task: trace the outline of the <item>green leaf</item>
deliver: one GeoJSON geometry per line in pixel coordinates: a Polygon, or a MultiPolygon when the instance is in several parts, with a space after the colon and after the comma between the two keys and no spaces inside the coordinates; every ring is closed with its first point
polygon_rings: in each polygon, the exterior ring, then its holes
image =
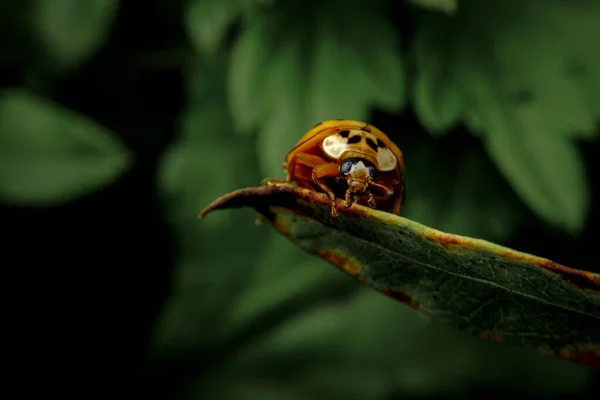
{"type": "Polygon", "coordinates": [[[490,133],[485,142],[487,148],[500,169],[513,185],[516,191],[533,209],[539,215],[554,225],[563,226],[573,234],[577,234],[583,229],[585,219],[589,206],[589,196],[586,179],[585,166],[576,146],[569,138],[552,136],[543,131],[539,131],[537,121],[517,120],[520,126],[514,125],[500,113],[495,119],[490,115],[488,121],[490,133]],[[530,128],[523,134],[521,127],[530,128]]]}
{"type": "Polygon", "coordinates": [[[295,127],[306,127],[311,125],[306,118],[306,114],[302,100],[305,95],[305,81],[302,71],[302,60],[299,50],[301,43],[297,40],[292,40],[286,47],[273,57],[269,73],[264,86],[264,104],[269,109],[279,109],[278,113],[270,115],[264,120],[261,132],[257,139],[257,149],[260,171],[266,176],[276,176],[282,174],[283,156],[296,144],[298,137],[289,133],[295,127]]]}
{"type": "Polygon", "coordinates": [[[232,116],[232,120],[235,130],[241,133],[248,133],[253,131],[258,124],[264,112],[262,83],[265,75],[265,66],[270,62],[266,44],[269,38],[263,26],[259,24],[251,24],[244,28],[234,45],[232,50],[227,81],[227,88],[229,103],[229,108],[232,116]]]}
{"type": "Polygon", "coordinates": [[[411,166],[410,177],[409,199],[402,210],[403,216],[445,231],[450,231],[463,235],[480,237],[490,240],[505,241],[520,224],[524,207],[486,155],[483,147],[462,146],[451,152],[447,152],[447,144],[429,139],[416,145],[409,143],[403,148],[405,163],[411,166]],[[437,171],[434,175],[430,171],[437,171]]]}
{"type": "Polygon", "coordinates": [[[253,137],[235,137],[225,101],[225,59],[214,58],[190,63],[186,76],[190,94],[187,105],[181,114],[178,139],[171,144],[162,158],[158,178],[161,197],[166,207],[167,217],[176,239],[177,253],[172,294],[155,326],[154,335],[154,353],[161,355],[220,341],[225,333],[229,332],[232,322],[222,316],[237,306],[237,295],[245,289],[255,266],[247,261],[260,255],[267,232],[256,232],[254,226],[249,226],[229,212],[203,226],[198,226],[194,218],[198,205],[208,201],[224,191],[231,190],[244,182],[260,180],[257,171],[253,137]],[[232,231],[246,238],[235,245],[236,251],[230,251],[229,242],[232,231]]]}
{"type": "Polygon", "coordinates": [[[448,14],[452,14],[456,12],[457,8],[457,0],[408,0],[413,4],[424,8],[433,10],[442,11],[448,14]]]}
{"type": "MultiPolygon", "coordinates": [[[[228,317],[235,325],[232,329],[240,328],[258,318],[267,310],[273,310],[291,300],[297,301],[300,299],[305,300],[309,292],[320,291],[324,293],[333,290],[346,282],[346,277],[332,269],[324,269],[319,261],[302,252],[276,233],[272,232],[263,246],[264,251],[255,263],[254,274],[248,283],[248,288],[240,294],[232,311],[228,317]]],[[[305,305],[309,308],[310,304],[305,305]]]]}
{"type": "Polygon", "coordinates": [[[76,199],[107,186],[117,178],[131,165],[132,156],[112,133],[85,117],[24,90],[10,89],[0,93],[0,197],[2,201],[37,206],[55,205],[76,199]]]}
{"type": "Polygon", "coordinates": [[[453,80],[456,73],[456,65],[452,61],[457,55],[452,53],[455,49],[449,46],[440,46],[433,51],[429,49],[436,46],[435,40],[439,38],[438,32],[445,27],[441,25],[430,24],[427,29],[418,29],[413,39],[413,56],[416,60],[418,71],[414,81],[414,87],[412,93],[412,100],[417,114],[425,128],[434,136],[440,136],[448,131],[457,121],[463,112],[464,102],[461,91],[456,86],[453,80]]]}
{"type": "Polygon", "coordinates": [[[241,7],[239,0],[193,0],[188,6],[185,17],[185,25],[192,42],[198,52],[215,53],[221,44],[227,29],[236,18],[240,15],[241,7]]]}
{"type": "MultiPolygon", "coordinates": [[[[347,7],[339,0],[331,2],[310,2],[311,7],[304,2],[294,0],[288,3],[276,4],[266,12],[247,22],[234,46],[229,70],[228,89],[231,113],[237,130],[244,132],[259,131],[259,160],[278,160],[277,172],[281,170],[281,158],[299,138],[299,133],[322,120],[341,118],[366,120],[372,107],[377,107],[394,113],[403,107],[405,94],[403,62],[398,50],[398,39],[392,22],[386,14],[386,2],[380,1],[365,3],[361,2],[352,7],[347,7]],[[348,21],[361,20],[361,24],[353,24],[351,29],[340,29],[330,21],[348,21]],[[307,24],[315,28],[306,30],[307,24]],[[279,143],[269,147],[267,143],[279,143]]],[[[262,172],[272,174],[275,164],[268,161],[262,172]]]]}
{"type": "Polygon", "coordinates": [[[600,38],[597,34],[597,23],[600,18],[600,3],[585,1],[566,2],[522,1],[513,0],[486,2],[464,0],[457,15],[451,18],[432,13],[422,14],[411,50],[417,65],[413,99],[419,119],[434,134],[442,133],[458,122],[465,122],[474,133],[480,133],[491,155],[514,189],[535,213],[549,223],[562,227],[575,234],[583,228],[589,205],[589,195],[582,158],[572,141],[579,138],[588,139],[596,137],[598,132],[596,122],[600,116],[598,94],[600,87],[600,38]]]}
{"type": "Polygon", "coordinates": [[[47,49],[51,56],[52,62],[60,68],[74,68],[84,62],[100,48],[107,38],[118,10],[119,0],[88,0],[84,1],[76,0],[34,0],[33,28],[37,31],[40,39],[47,49]]]}
{"type": "Polygon", "coordinates": [[[320,398],[369,399],[385,399],[402,397],[447,396],[451,393],[459,393],[466,387],[476,387],[501,385],[521,392],[549,395],[576,393],[584,388],[593,371],[578,365],[548,358],[540,354],[525,352],[516,347],[507,347],[499,343],[475,339],[434,323],[428,323],[429,319],[374,292],[363,289],[343,301],[332,302],[311,308],[294,318],[283,318],[277,328],[248,343],[242,350],[237,352],[212,376],[199,380],[198,385],[206,390],[213,385],[223,388],[227,386],[213,378],[217,376],[228,382],[238,376],[258,382],[271,381],[286,385],[291,393],[315,392],[320,398]]]}
{"type": "Polygon", "coordinates": [[[213,210],[237,207],[252,207],[265,216],[277,230],[306,252],[318,255],[364,284],[425,314],[437,322],[472,335],[528,348],[600,370],[600,275],[568,268],[557,263],[480,240],[444,233],[395,215],[355,205],[347,210],[340,204],[341,215],[336,218],[330,216],[331,200],[324,194],[288,185],[278,185],[238,190],[217,200],[201,212],[200,218],[213,210]]]}

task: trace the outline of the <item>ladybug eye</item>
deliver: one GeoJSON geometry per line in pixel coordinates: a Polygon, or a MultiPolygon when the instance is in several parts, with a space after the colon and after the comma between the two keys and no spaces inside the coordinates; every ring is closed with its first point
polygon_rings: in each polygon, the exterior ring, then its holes
{"type": "Polygon", "coordinates": [[[346,160],[341,164],[340,169],[340,173],[344,175],[347,175],[350,171],[352,167],[353,163],[353,161],[352,160],[346,160]]]}
{"type": "Polygon", "coordinates": [[[369,175],[371,179],[375,178],[376,170],[377,169],[373,166],[369,166],[368,171],[369,169],[369,175]]]}

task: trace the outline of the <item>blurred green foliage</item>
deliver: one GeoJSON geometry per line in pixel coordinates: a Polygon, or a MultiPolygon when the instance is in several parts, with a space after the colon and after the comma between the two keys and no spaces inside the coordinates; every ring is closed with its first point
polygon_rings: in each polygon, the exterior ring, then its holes
{"type": "Polygon", "coordinates": [[[7,202],[22,203],[34,205],[52,205],[62,203],[103,188],[126,170],[132,161],[132,155],[112,133],[87,118],[72,111],[58,106],[50,101],[23,89],[9,89],[0,93],[0,198],[7,202]]]}
{"type": "MultiPolygon", "coordinates": [[[[182,384],[190,398],[257,399],[335,398],[382,399],[398,396],[458,395],[485,385],[508,387],[531,395],[574,394],[584,391],[591,375],[586,368],[521,350],[470,338],[428,323],[415,312],[367,290],[324,262],[302,253],[268,227],[252,225],[252,211],[221,212],[200,223],[194,217],[203,206],[228,191],[258,184],[263,177],[283,177],[281,167],[285,154],[308,129],[321,120],[343,118],[372,122],[373,114],[413,112],[429,135],[391,124],[377,125],[403,149],[407,166],[407,203],[403,215],[438,229],[503,242],[518,229],[521,216],[531,211],[548,226],[577,235],[583,228],[590,206],[589,183],[577,143],[597,140],[600,111],[600,2],[593,0],[554,1],[540,0],[415,0],[405,3],[398,0],[187,0],[180,19],[189,39],[184,66],[186,105],[179,116],[178,136],[163,157],[158,178],[161,194],[178,247],[172,294],[156,324],[152,358],[158,364],[184,356],[197,357],[198,370],[182,384]],[[451,148],[453,131],[463,126],[476,138],[464,149],[451,148]]],[[[43,74],[23,87],[0,92],[0,199],[4,202],[32,205],[60,204],[108,185],[131,165],[133,158],[116,136],[85,116],[73,112],[43,93],[43,79],[54,79],[43,74]]],[[[30,0],[34,13],[24,19],[28,35],[43,47],[35,60],[48,66],[57,77],[80,69],[105,44],[120,7],[118,0],[30,0]]]]}
{"type": "Polygon", "coordinates": [[[38,0],[33,3],[31,25],[39,38],[52,55],[51,60],[57,70],[76,68],[96,53],[104,43],[109,33],[119,5],[119,0],[88,0],[84,2],[77,0],[38,0]]]}

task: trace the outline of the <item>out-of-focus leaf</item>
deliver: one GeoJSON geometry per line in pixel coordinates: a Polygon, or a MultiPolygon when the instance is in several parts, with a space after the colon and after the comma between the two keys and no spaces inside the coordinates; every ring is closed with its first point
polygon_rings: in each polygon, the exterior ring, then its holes
{"type": "MultiPolygon", "coordinates": [[[[178,138],[164,154],[159,173],[159,187],[167,212],[167,216],[177,240],[178,255],[174,275],[173,293],[155,327],[154,336],[154,355],[158,357],[204,347],[214,347],[215,342],[223,339],[222,334],[229,331],[230,321],[225,317],[236,304],[238,294],[244,291],[254,271],[254,264],[247,261],[259,256],[267,231],[256,231],[256,226],[249,226],[232,214],[225,214],[205,226],[199,226],[190,215],[196,214],[198,205],[209,201],[224,190],[229,191],[244,182],[259,180],[255,158],[254,141],[252,137],[235,137],[225,102],[225,61],[219,58],[190,63],[187,75],[189,103],[180,118],[178,138]],[[228,251],[229,246],[223,246],[231,237],[233,231],[245,238],[236,243],[235,251],[228,251]]],[[[249,219],[255,214],[248,213],[249,219]]]]}
{"type": "Polygon", "coordinates": [[[73,68],[85,61],[97,51],[103,44],[109,33],[118,10],[119,0],[34,0],[33,28],[37,30],[40,39],[45,45],[51,57],[52,62],[60,68],[73,68]]]}
{"type": "Polygon", "coordinates": [[[600,17],[600,3],[587,1],[547,2],[537,0],[485,2],[465,0],[454,18],[431,13],[423,14],[412,45],[417,67],[413,100],[420,119],[432,133],[441,133],[457,122],[463,121],[475,132],[481,132],[489,152],[516,191],[536,213],[550,223],[577,233],[583,226],[589,205],[589,195],[581,157],[571,141],[575,138],[594,138],[598,132],[595,122],[600,116],[600,36],[596,33],[600,17]]]}
{"type": "Polygon", "coordinates": [[[519,225],[524,208],[522,204],[488,158],[481,147],[469,147],[448,152],[444,142],[433,144],[424,139],[421,143],[404,147],[405,164],[411,166],[409,184],[407,192],[410,199],[402,209],[403,216],[430,226],[434,226],[443,231],[451,231],[458,234],[484,238],[489,240],[502,241],[508,238],[519,225]]]}
{"type": "Polygon", "coordinates": [[[274,227],[305,251],[318,255],[363,283],[429,316],[435,321],[467,333],[492,340],[499,340],[586,365],[600,370],[600,275],[572,269],[550,261],[480,240],[444,233],[395,215],[358,206],[346,209],[341,205],[341,217],[333,218],[330,213],[331,200],[324,194],[288,185],[242,189],[222,197],[201,212],[201,217],[216,209],[248,206],[254,208],[270,220],[274,227]]]}
{"type": "Polygon", "coordinates": [[[457,122],[464,111],[464,105],[463,94],[454,81],[458,62],[455,60],[462,54],[452,46],[446,46],[439,43],[441,33],[436,36],[437,31],[444,31],[445,25],[428,24],[428,30],[419,29],[413,38],[412,51],[418,67],[412,94],[412,100],[417,114],[421,122],[432,135],[440,136],[448,131],[450,127],[457,122]]]}
{"type": "Polygon", "coordinates": [[[214,53],[218,48],[222,41],[228,27],[239,15],[241,11],[240,0],[193,0],[188,5],[185,17],[186,30],[198,52],[214,53]]]}
{"type": "Polygon", "coordinates": [[[524,200],[539,214],[552,224],[564,226],[575,235],[583,228],[589,205],[589,197],[584,162],[575,145],[569,138],[550,135],[545,131],[540,131],[537,124],[528,124],[525,120],[520,124],[531,128],[524,132],[500,114],[493,117],[490,113],[488,123],[490,134],[485,141],[488,150],[498,166],[524,200]]]}
{"type": "MultiPolygon", "coordinates": [[[[262,86],[266,72],[265,68],[270,62],[268,48],[270,38],[262,24],[255,23],[247,25],[241,32],[232,49],[227,79],[227,88],[229,107],[232,117],[232,122],[236,132],[245,133],[252,132],[258,124],[264,113],[264,90],[262,86]]],[[[283,100],[286,96],[283,90],[281,94],[283,100]]]]}
{"type": "Polygon", "coordinates": [[[269,73],[264,86],[265,106],[269,109],[279,109],[279,113],[271,115],[264,123],[257,141],[257,152],[262,174],[276,176],[282,173],[283,159],[286,153],[294,146],[298,139],[290,127],[297,126],[305,126],[307,122],[302,111],[304,105],[302,100],[305,93],[305,86],[306,80],[302,73],[302,59],[300,51],[301,42],[294,40],[273,57],[269,73]]]}
{"type": "Polygon", "coordinates": [[[264,252],[254,263],[254,274],[248,283],[248,288],[237,296],[236,305],[228,317],[237,327],[247,323],[267,310],[271,310],[291,298],[298,298],[310,291],[320,288],[324,292],[338,285],[347,278],[332,269],[324,269],[319,261],[302,252],[280,236],[273,233],[263,245],[264,252]]]}
{"type": "Polygon", "coordinates": [[[396,33],[386,11],[387,2],[378,0],[366,3],[358,2],[349,8],[340,0],[326,2],[293,0],[272,6],[267,12],[247,21],[233,49],[229,71],[228,88],[231,113],[236,129],[243,133],[259,131],[259,159],[266,160],[261,172],[272,175],[281,171],[282,157],[298,139],[298,129],[310,128],[318,121],[346,116],[359,120],[365,120],[372,106],[376,106],[389,111],[398,111],[403,107],[405,95],[403,63],[398,50],[396,33]],[[360,24],[353,24],[351,29],[338,29],[330,21],[360,21],[360,24]],[[305,29],[310,24],[314,29],[305,29]]]}
{"type": "MultiPolygon", "coordinates": [[[[361,289],[357,294],[343,301],[333,302],[312,308],[294,318],[283,319],[277,328],[250,342],[219,369],[213,372],[217,376],[230,380],[240,376],[257,382],[268,381],[284,383],[292,393],[307,391],[319,393],[322,398],[368,399],[385,399],[409,396],[447,396],[453,393],[460,394],[464,387],[494,385],[510,386],[522,392],[540,395],[577,393],[585,386],[593,371],[579,365],[549,358],[537,353],[526,353],[517,347],[507,347],[495,342],[478,340],[434,323],[428,323],[428,318],[396,303],[374,292],[361,289]]],[[[208,388],[214,383],[212,376],[198,380],[199,387],[208,388]]]]}
{"type": "Polygon", "coordinates": [[[75,112],[62,107],[25,90],[9,89],[0,93],[0,197],[3,201],[38,206],[48,206],[70,201],[100,189],[114,181],[118,177],[129,167],[132,161],[132,156],[113,134],[89,119],[75,112]]]}
{"type": "Polygon", "coordinates": [[[442,11],[449,14],[456,12],[457,8],[457,0],[409,0],[409,2],[415,5],[428,9],[437,10],[442,11]]]}

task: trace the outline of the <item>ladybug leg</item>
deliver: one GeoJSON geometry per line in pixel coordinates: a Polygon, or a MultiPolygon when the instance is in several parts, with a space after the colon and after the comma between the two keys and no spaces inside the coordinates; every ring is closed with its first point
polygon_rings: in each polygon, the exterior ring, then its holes
{"type": "Polygon", "coordinates": [[[262,185],[275,186],[279,185],[283,185],[291,183],[290,174],[288,174],[287,178],[284,180],[279,179],[275,178],[266,178],[262,180],[260,184],[262,185]]]}
{"type": "Polygon", "coordinates": [[[266,178],[261,181],[260,185],[276,186],[279,185],[289,184],[290,182],[286,180],[283,180],[275,178],[266,178]]]}
{"type": "MultiPolygon", "coordinates": [[[[377,196],[383,200],[387,199],[394,194],[393,190],[387,186],[371,180],[368,184],[370,188],[378,189],[378,192],[380,192],[381,196],[377,196]]],[[[369,191],[369,197],[367,203],[370,207],[376,209],[376,205],[375,196],[372,191],[369,191]]]]}
{"type": "Polygon", "coordinates": [[[297,154],[291,159],[287,168],[288,174],[286,179],[282,180],[274,178],[266,178],[261,181],[261,185],[277,185],[288,184],[294,181],[298,178],[304,180],[311,180],[310,172],[305,172],[305,170],[311,171],[316,166],[327,162],[324,159],[318,156],[304,153],[297,154]]]}
{"type": "MultiPolygon", "coordinates": [[[[372,180],[371,179],[368,183],[370,187],[375,188],[380,190],[383,195],[382,196],[383,200],[388,198],[394,194],[394,191],[387,186],[379,183],[372,180]]],[[[372,193],[370,193],[369,204],[371,200],[371,197],[373,197],[372,193]]]]}
{"type": "Polygon", "coordinates": [[[315,166],[312,171],[312,179],[319,188],[329,196],[332,200],[332,210],[331,214],[333,218],[338,215],[337,211],[336,198],[334,192],[320,179],[327,178],[331,178],[339,176],[339,168],[337,164],[329,163],[326,163],[315,166]]]}
{"type": "Polygon", "coordinates": [[[348,208],[354,203],[355,199],[355,193],[353,193],[350,189],[346,191],[345,196],[346,208],[348,208]]]}
{"type": "Polygon", "coordinates": [[[376,208],[376,204],[375,197],[372,192],[369,192],[369,197],[367,201],[368,205],[373,208],[376,208]]]}
{"type": "MultiPolygon", "coordinates": [[[[382,191],[383,195],[383,199],[387,199],[394,194],[394,191],[387,186],[373,181],[369,181],[369,185],[382,191]]],[[[398,195],[394,201],[392,212],[397,215],[399,215],[401,207],[404,203],[405,195],[404,188],[400,186],[399,190],[402,190],[402,195],[398,195]]],[[[397,187],[399,181],[394,180],[393,182],[397,187]]],[[[369,198],[369,204],[371,204],[371,198],[369,198]]]]}

